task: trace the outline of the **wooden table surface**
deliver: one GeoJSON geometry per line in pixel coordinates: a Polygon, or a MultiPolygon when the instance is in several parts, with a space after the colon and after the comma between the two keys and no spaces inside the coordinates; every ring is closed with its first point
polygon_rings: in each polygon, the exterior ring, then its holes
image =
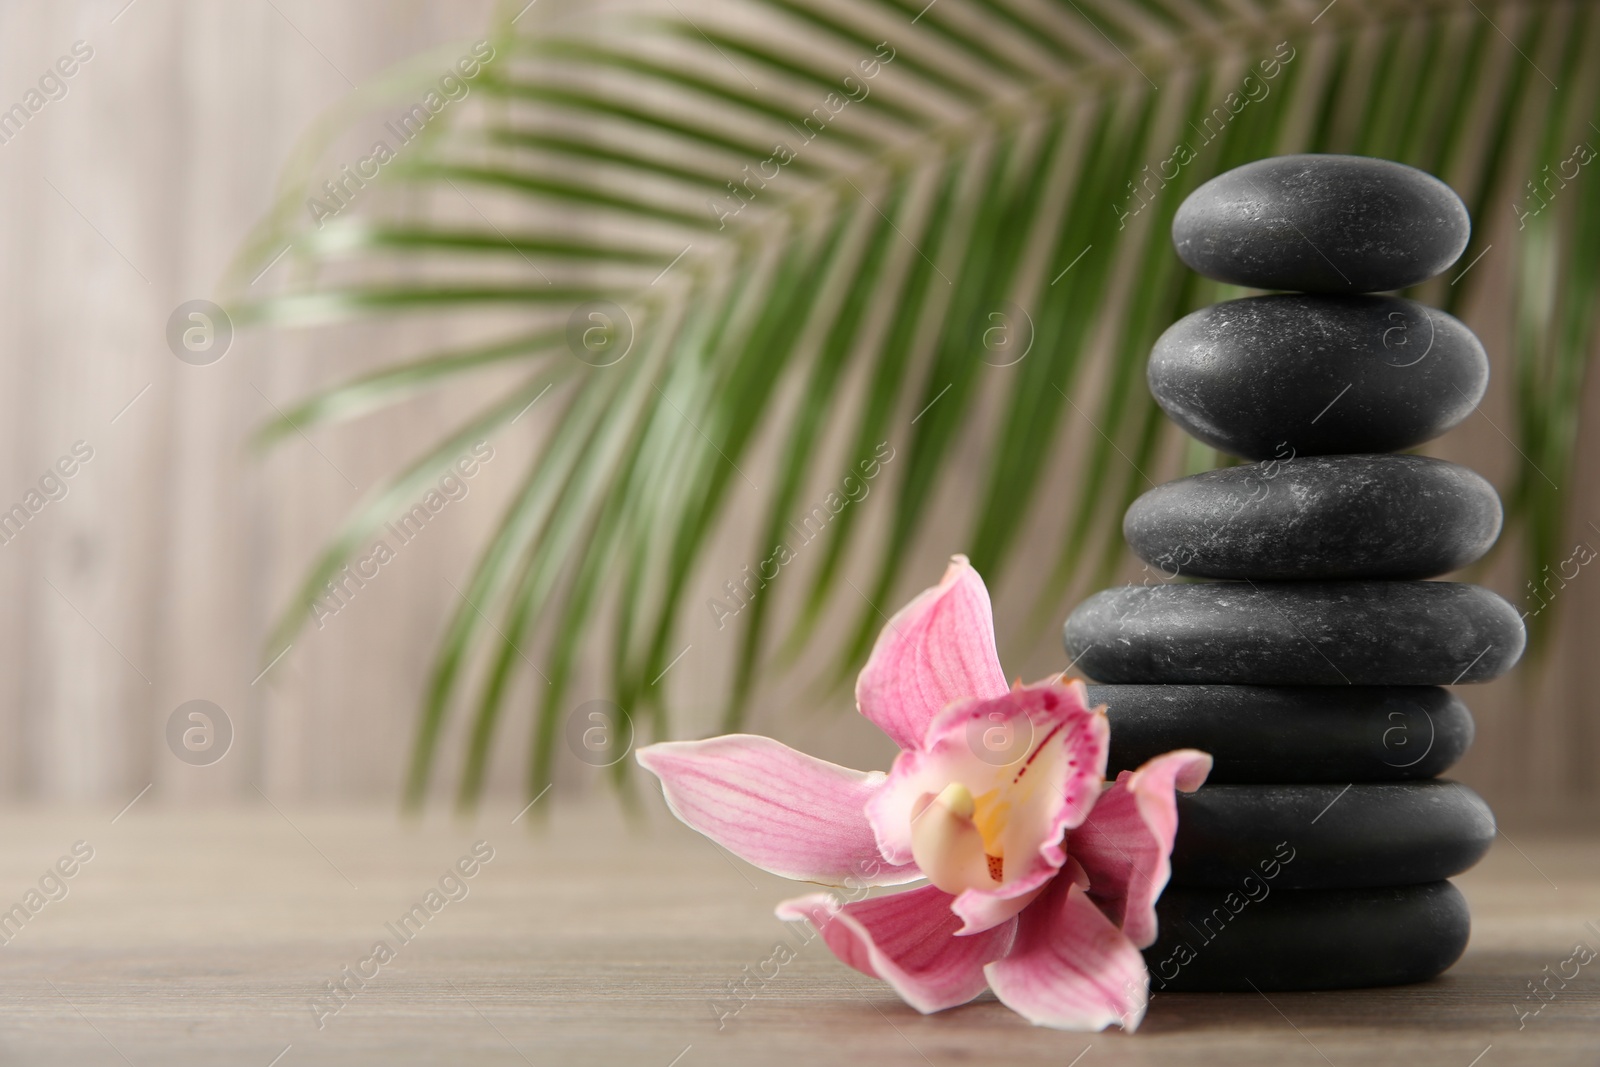
{"type": "Polygon", "coordinates": [[[473,823],[402,823],[392,811],[247,807],[206,812],[165,808],[147,797],[127,811],[0,810],[0,908],[33,902],[38,911],[17,929],[0,924],[0,1064],[248,1065],[355,1064],[623,1064],[641,1067],[701,1067],[708,1064],[1024,1064],[1433,1065],[1600,1064],[1600,958],[1544,1001],[1529,999],[1528,985],[1560,969],[1579,940],[1600,949],[1600,839],[1515,831],[1515,843],[1502,836],[1485,862],[1459,881],[1475,911],[1469,953],[1446,977],[1414,987],[1339,993],[1156,996],[1139,1033],[1071,1034],[1033,1028],[991,999],[925,1018],[812,942],[740,1003],[727,997],[728,984],[760,971],[785,933],[771,907],[795,887],[740,863],[656,811],[631,828],[608,798],[572,803],[549,797],[515,825],[514,810],[486,812],[473,823]],[[403,944],[390,927],[416,903],[427,917],[403,944]],[[372,955],[379,939],[399,948],[384,962],[372,955]],[[472,878],[443,878],[464,857],[472,878]],[[334,999],[327,984],[343,978],[351,993],[334,999]],[[64,856],[71,878],[51,875],[64,856]]]}

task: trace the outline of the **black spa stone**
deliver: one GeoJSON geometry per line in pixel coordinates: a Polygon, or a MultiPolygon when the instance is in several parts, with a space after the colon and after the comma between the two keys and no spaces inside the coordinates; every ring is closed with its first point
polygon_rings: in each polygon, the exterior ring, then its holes
{"type": "Polygon", "coordinates": [[[1443,582],[1351,581],[1310,583],[1205,582],[1123,586],[1103,591],[1081,603],[1064,624],[1067,657],[1089,678],[1106,683],[1149,683],[1279,685],[1442,685],[1490,680],[1516,664],[1526,636],[1517,610],[1493,592],[1475,585],[1443,582]]]}
{"type": "Polygon", "coordinates": [[[1144,952],[1153,993],[1208,991],[1272,992],[1398,985],[1428,980],[1456,963],[1466,947],[1470,930],[1469,907],[1460,892],[1448,882],[1354,890],[1290,890],[1259,877],[1226,889],[1168,888],[1156,904],[1160,935],[1144,952]]]}
{"type": "Polygon", "coordinates": [[[1292,862],[1279,855],[1283,867],[1274,883],[1281,888],[1306,889],[1362,888],[1432,882],[1458,874],[1479,861],[1494,840],[1497,825],[1487,804],[1469,788],[1443,778],[1420,781],[1379,783],[1207,784],[1194,793],[1178,795],[1178,829],[1171,860],[1173,884],[1230,888],[1257,870],[1262,858],[1280,851],[1293,856],[1292,862]]]}
{"type": "Polygon", "coordinates": [[[1428,578],[1465,566],[1485,554],[1499,535],[1503,512],[1496,491],[1484,478],[1463,466],[1422,456],[1373,454],[1305,457],[1219,469],[1161,485],[1138,498],[1124,515],[1123,534],[1133,551],[1169,576],[1303,580],[1351,578],[1428,578]]]}
{"type": "Polygon", "coordinates": [[[1425,172],[1388,160],[1343,155],[1290,155],[1255,161],[1221,174],[1200,186],[1180,206],[1173,221],[1173,238],[1179,257],[1196,272],[1225,282],[1248,287],[1330,293],[1358,293],[1394,290],[1413,286],[1444,271],[1462,255],[1470,236],[1470,220],[1463,202],[1447,185],[1425,172]]]}
{"type": "Polygon", "coordinates": [[[1448,769],[1464,754],[1474,738],[1474,723],[1466,704],[1442,687],[1284,687],[1209,685],[1090,685],[1088,690],[1091,706],[1105,704],[1111,729],[1108,778],[1173,749],[1194,748],[1210,753],[1215,761],[1208,783],[1357,782],[1432,778],[1448,769]]]}
{"type": "Polygon", "coordinates": [[[1170,326],[1155,343],[1147,368],[1148,386],[1161,407],[1187,433],[1220,450],[1252,459],[1287,459],[1297,456],[1399,451],[1426,442],[1461,422],[1484,396],[1490,367],[1483,346],[1466,326],[1440,310],[1394,296],[1347,297],[1277,294],[1227,301],[1198,310],[1170,326]]]}

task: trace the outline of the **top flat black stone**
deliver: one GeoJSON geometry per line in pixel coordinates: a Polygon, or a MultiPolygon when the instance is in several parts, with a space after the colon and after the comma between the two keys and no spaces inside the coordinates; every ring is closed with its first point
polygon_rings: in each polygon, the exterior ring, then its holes
{"type": "Polygon", "coordinates": [[[1180,206],[1173,221],[1173,238],[1179,257],[1196,272],[1221,281],[1254,288],[1349,294],[1397,290],[1418,284],[1446,270],[1465,251],[1470,235],[1470,220],[1463,202],[1447,185],[1423,171],[1388,160],[1344,155],[1291,155],[1260,160],[1235,168],[1201,185],[1180,206]]]}

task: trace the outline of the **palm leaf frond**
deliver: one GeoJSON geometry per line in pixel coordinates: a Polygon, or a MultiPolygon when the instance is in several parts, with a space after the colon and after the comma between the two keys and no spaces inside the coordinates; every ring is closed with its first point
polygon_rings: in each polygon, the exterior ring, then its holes
{"type": "MultiPolygon", "coordinates": [[[[298,221],[317,153],[308,147],[237,265],[238,288],[287,243],[294,251],[295,283],[240,310],[243,318],[283,324],[397,312],[525,318],[513,333],[445,351],[417,354],[308,398],[259,434],[263,442],[359,415],[485,368],[522,367],[523,380],[358,506],[308,576],[299,599],[314,597],[347,556],[458,450],[553,389],[554,424],[468,578],[433,667],[407,786],[413,802],[428,794],[442,738],[458,718],[467,743],[458,801],[478,799],[517,677],[532,676],[535,699],[526,785],[534,796],[551,778],[562,709],[586,653],[603,649],[614,698],[659,736],[669,729],[661,677],[675,661],[694,576],[735,508],[756,507],[750,558],[764,560],[804,516],[811,494],[891,448],[887,521],[873,530],[848,506],[826,523],[786,614],[764,590],[770,574],[728,574],[740,636],[724,721],[737,728],[763,671],[809,647],[830,608],[853,617],[830,641],[836,678],[863,656],[953,469],[975,449],[982,482],[969,495],[967,548],[991,581],[1005,571],[1027,521],[1056,523],[1062,548],[1037,589],[1036,611],[1058,614],[1066,594],[1104,580],[1121,558],[1116,519],[1177,443],[1143,385],[1144,353],[1169,322],[1232,291],[1190,274],[1172,255],[1167,231],[1178,203],[1203,180],[1253,158],[1301,150],[1394,157],[1436,173],[1463,193],[1479,226],[1463,265],[1505,240],[1515,332],[1516,477],[1506,500],[1532,578],[1560,558],[1581,382],[1596,344],[1600,198],[1572,178],[1509,240],[1494,219],[1527,183],[1595,137],[1600,19],[1579,0],[1485,0],[1473,5],[1346,0],[1336,5],[1210,0],[829,0],[733,0],[676,18],[610,15],[602,36],[577,25],[503,20],[490,38],[497,55],[471,83],[475,102],[446,111],[384,171],[388,189],[324,228],[298,221]],[[592,301],[614,301],[634,345],[619,365],[575,359],[569,316],[592,301]],[[1068,440],[1077,490],[1063,517],[1040,507],[1068,440]]],[[[1417,294],[1455,311],[1492,293],[1480,265],[1417,294]]],[[[274,637],[286,643],[305,612],[294,604],[274,637]]],[[[1213,452],[1189,447],[1189,468],[1219,461],[1213,452]]]]}

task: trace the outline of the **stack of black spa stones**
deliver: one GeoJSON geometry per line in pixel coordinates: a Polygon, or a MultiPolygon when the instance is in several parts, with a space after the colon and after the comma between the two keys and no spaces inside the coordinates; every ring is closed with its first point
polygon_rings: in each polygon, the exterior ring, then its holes
{"type": "Polygon", "coordinates": [[[1484,396],[1489,369],[1483,346],[1462,323],[1436,309],[1383,293],[1419,284],[1449,267],[1467,246],[1470,223],[1462,201],[1438,179],[1398,163],[1360,157],[1308,155],[1263,159],[1207,181],[1180,206],[1172,230],[1179,257],[1195,271],[1227,283],[1280,292],[1217,303],[1176,322],[1154,346],[1148,385],[1168,415],[1199,441],[1252,462],[1181,479],[1145,493],[1125,514],[1125,539],[1161,578],[1098,593],[1065,622],[1066,654],[1092,679],[1091,700],[1109,706],[1112,773],[1179,746],[1210,751],[1216,762],[1207,785],[1181,799],[1171,881],[1159,904],[1160,939],[1146,951],[1153,991],[1322,989],[1405,983],[1434,977],[1460,957],[1470,929],[1465,901],[1447,879],[1475,864],[1495,837],[1493,814],[1471,789],[1437,777],[1461,757],[1474,736],[1470,712],[1445,686],[1493,679],[1516,664],[1526,639],[1518,613],[1495,593],[1471,584],[1428,580],[1479,559],[1501,529],[1500,500],[1482,476],[1455,464],[1404,452],[1456,426],[1484,396]]]}

